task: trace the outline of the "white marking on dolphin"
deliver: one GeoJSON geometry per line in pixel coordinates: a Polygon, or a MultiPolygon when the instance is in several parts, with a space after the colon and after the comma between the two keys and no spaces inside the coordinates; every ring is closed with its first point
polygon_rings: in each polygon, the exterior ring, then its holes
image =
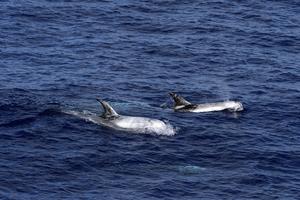
{"type": "Polygon", "coordinates": [[[97,100],[102,106],[104,111],[102,115],[98,116],[94,114],[83,112],[84,113],[71,111],[64,112],[73,115],[94,123],[101,125],[118,130],[131,132],[142,133],[154,133],[160,135],[166,135],[168,136],[175,135],[176,131],[170,124],[157,119],[155,119],[144,117],[130,116],[120,115],[110,106],[108,102],[98,99],[97,100]]]}
{"type": "Polygon", "coordinates": [[[184,112],[206,112],[219,111],[228,110],[234,112],[241,111],[244,109],[242,103],[237,101],[227,101],[214,103],[194,104],[191,103],[186,100],[182,97],[173,92],[170,93],[170,95],[173,99],[175,103],[174,109],[175,111],[184,112]]]}

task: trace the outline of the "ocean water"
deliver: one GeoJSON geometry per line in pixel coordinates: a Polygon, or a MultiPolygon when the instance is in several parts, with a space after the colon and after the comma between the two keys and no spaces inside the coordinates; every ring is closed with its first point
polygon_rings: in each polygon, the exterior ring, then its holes
{"type": "Polygon", "coordinates": [[[300,53],[300,3],[296,0],[231,1],[219,0],[206,1],[180,0],[107,0],[103,1],[89,0],[84,1],[74,0],[1,0],[0,5],[0,199],[182,199],[286,199],[291,200],[300,198],[300,53]],[[95,97],[108,100],[120,114],[155,118],[167,121],[176,131],[175,135],[144,133],[132,133],[110,129],[68,113],[86,113],[97,115],[103,112],[95,97]],[[238,113],[221,112],[199,113],[175,113],[171,108],[172,102],[167,93],[171,91],[177,92],[193,103],[202,103],[235,100],[243,102],[246,111],[238,113]]]}

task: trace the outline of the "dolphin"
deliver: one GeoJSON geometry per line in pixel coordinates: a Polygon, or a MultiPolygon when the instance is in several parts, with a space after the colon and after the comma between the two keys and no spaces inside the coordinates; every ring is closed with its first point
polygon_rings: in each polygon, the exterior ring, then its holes
{"type": "Polygon", "coordinates": [[[242,103],[237,101],[227,101],[214,103],[194,104],[191,103],[184,99],[184,98],[173,92],[168,93],[170,94],[170,95],[173,99],[175,103],[174,109],[175,111],[184,112],[206,112],[219,111],[228,110],[234,112],[241,111],[244,109],[242,103]]]}
{"type": "Polygon", "coordinates": [[[97,97],[97,101],[102,105],[104,111],[101,116],[97,116],[93,117],[92,121],[105,126],[108,127],[119,130],[135,132],[139,132],[143,133],[150,132],[163,135],[174,135],[175,131],[171,125],[160,120],[144,117],[130,116],[120,115],[113,109],[109,103],[98,98],[97,97]]]}

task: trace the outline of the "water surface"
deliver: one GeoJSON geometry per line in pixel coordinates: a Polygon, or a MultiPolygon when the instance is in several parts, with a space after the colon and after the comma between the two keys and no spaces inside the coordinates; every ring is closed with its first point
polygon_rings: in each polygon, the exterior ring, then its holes
{"type": "Polygon", "coordinates": [[[300,192],[300,139],[299,135],[300,69],[300,5],[298,1],[227,1],[223,0],[209,1],[176,0],[142,1],[112,0],[102,1],[56,0],[25,1],[3,0],[0,6],[0,199],[205,199],[298,199],[300,192]],[[61,111],[101,113],[96,96],[111,102],[120,114],[142,116],[166,120],[176,128],[176,135],[135,134],[109,129],[67,114],[61,111]],[[162,104],[172,105],[168,95],[170,91],[178,92],[192,102],[204,103],[236,99],[243,101],[246,111],[238,114],[222,112],[204,113],[175,113],[170,109],[160,108],[162,104]]]}

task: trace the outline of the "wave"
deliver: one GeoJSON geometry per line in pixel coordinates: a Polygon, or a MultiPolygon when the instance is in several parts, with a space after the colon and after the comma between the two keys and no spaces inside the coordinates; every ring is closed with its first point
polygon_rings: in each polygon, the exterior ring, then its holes
{"type": "Polygon", "coordinates": [[[0,124],[0,128],[1,126],[4,127],[13,127],[22,125],[29,124],[35,121],[36,119],[36,117],[27,117],[25,118],[13,120],[12,121],[0,124]]]}

